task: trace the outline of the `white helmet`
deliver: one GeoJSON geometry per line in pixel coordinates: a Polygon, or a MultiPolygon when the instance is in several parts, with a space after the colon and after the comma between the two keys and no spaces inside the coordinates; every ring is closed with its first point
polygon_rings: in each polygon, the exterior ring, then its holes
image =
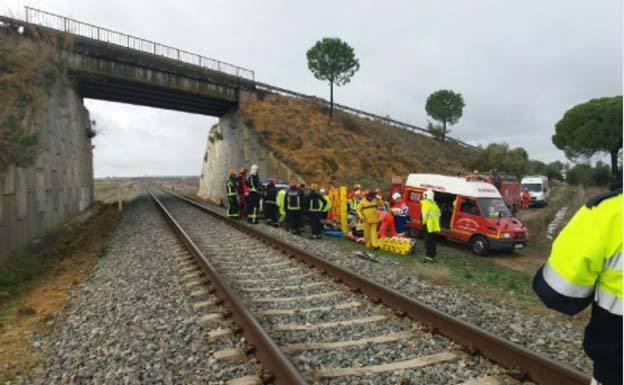
{"type": "Polygon", "coordinates": [[[398,200],[401,198],[401,194],[397,192],[395,192],[392,196],[393,200],[397,201],[398,200]]]}
{"type": "Polygon", "coordinates": [[[250,169],[251,172],[253,173],[257,173],[257,172],[259,168],[257,164],[253,164],[250,169]]]}
{"type": "Polygon", "coordinates": [[[433,190],[429,189],[425,191],[424,195],[425,199],[427,199],[431,201],[433,201],[435,196],[433,190]]]}
{"type": "Polygon", "coordinates": [[[324,188],[321,188],[319,191],[320,194],[323,195],[327,192],[326,191],[324,188]]]}

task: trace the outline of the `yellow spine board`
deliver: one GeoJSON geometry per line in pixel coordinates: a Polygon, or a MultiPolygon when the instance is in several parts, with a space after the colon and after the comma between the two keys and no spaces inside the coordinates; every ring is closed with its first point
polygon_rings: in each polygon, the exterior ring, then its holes
{"type": "Polygon", "coordinates": [[[349,230],[347,219],[347,189],[344,185],[339,188],[339,217],[341,228],[343,234],[348,234],[349,230]]]}
{"type": "Polygon", "coordinates": [[[380,247],[381,249],[403,255],[408,255],[413,245],[413,241],[409,239],[393,238],[381,238],[379,241],[380,247]]]}

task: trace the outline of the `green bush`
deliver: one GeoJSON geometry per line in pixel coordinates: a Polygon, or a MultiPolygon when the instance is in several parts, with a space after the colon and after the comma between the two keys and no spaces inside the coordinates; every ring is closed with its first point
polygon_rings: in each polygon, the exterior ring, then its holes
{"type": "Polygon", "coordinates": [[[567,172],[567,182],[573,185],[596,186],[604,186],[610,183],[611,179],[611,171],[609,166],[599,161],[594,168],[588,164],[577,164],[567,172]]]}

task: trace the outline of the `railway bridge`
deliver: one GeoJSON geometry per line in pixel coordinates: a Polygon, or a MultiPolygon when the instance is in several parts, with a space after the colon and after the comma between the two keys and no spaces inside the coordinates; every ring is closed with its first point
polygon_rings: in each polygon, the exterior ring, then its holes
{"type": "Polygon", "coordinates": [[[0,22],[21,28],[25,34],[46,32],[55,34],[69,43],[64,51],[69,72],[77,82],[79,94],[83,97],[208,115],[220,117],[238,105],[239,99],[255,89],[254,71],[133,36],[36,9],[26,7],[26,18],[22,20],[0,16],[0,22]]]}

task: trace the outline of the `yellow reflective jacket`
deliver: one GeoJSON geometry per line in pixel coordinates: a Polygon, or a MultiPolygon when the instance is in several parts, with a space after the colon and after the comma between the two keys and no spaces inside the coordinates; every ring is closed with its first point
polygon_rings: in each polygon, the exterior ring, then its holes
{"type": "Polygon", "coordinates": [[[377,213],[377,207],[383,204],[383,201],[377,199],[369,200],[365,196],[360,202],[357,207],[357,216],[365,223],[378,223],[379,221],[377,213]]]}
{"type": "Polygon", "coordinates": [[[331,211],[332,207],[332,203],[331,200],[328,195],[323,195],[323,199],[325,202],[325,206],[323,210],[323,212],[327,212],[331,211]]]}
{"type": "Polygon", "coordinates": [[[622,279],[623,275],[622,248],[622,189],[595,197],[581,208],[561,231],[553,243],[551,253],[547,262],[538,272],[533,281],[533,288],[546,306],[567,314],[576,314],[593,302],[591,319],[585,331],[584,347],[587,354],[594,362],[594,377],[601,383],[622,383],[622,279]]]}
{"type": "Polygon", "coordinates": [[[280,216],[285,216],[285,200],[286,190],[282,189],[278,191],[276,200],[279,210],[280,216]]]}
{"type": "Polygon", "coordinates": [[[421,206],[421,211],[422,225],[427,227],[427,231],[431,233],[440,231],[440,218],[441,214],[440,210],[435,201],[431,201],[423,198],[420,202],[421,206]]]}

